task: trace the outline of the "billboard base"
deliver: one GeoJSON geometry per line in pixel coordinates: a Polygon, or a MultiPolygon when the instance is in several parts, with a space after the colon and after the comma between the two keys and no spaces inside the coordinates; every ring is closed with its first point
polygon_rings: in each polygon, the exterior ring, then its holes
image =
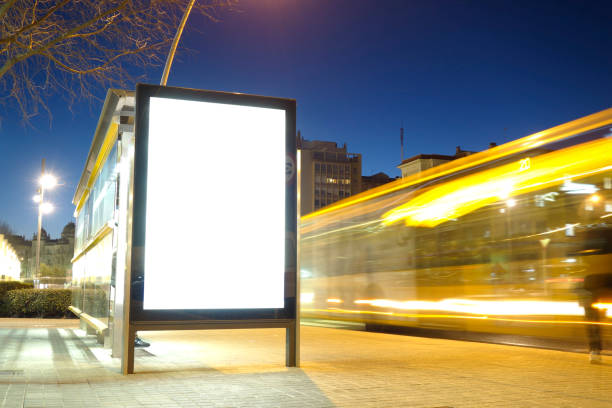
{"type": "Polygon", "coordinates": [[[262,319],[260,320],[247,320],[239,321],[235,320],[221,321],[190,321],[178,322],[174,321],[136,322],[131,322],[129,326],[129,331],[126,342],[124,342],[121,360],[121,372],[123,375],[134,374],[134,356],[136,332],[141,331],[187,330],[243,329],[276,328],[286,328],[286,336],[285,365],[288,367],[299,367],[299,326],[295,319],[262,319]]]}

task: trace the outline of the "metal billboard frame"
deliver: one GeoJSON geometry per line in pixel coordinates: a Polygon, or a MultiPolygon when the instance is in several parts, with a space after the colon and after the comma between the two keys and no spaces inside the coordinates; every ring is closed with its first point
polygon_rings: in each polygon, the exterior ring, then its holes
{"type": "Polygon", "coordinates": [[[236,329],[245,328],[286,328],[286,366],[299,366],[299,336],[298,243],[298,179],[296,159],[296,101],[292,99],[277,98],[254,95],[141,84],[136,85],[134,169],[131,208],[131,232],[128,237],[128,251],[129,255],[125,299],[129,301],[124,310],[127,315],[122,329],[123,337],[121,359],[121,373],[134,374],[134,342],[137,331],[164,330],[236,329]],[[143,310],[143,283],[146,278],[144,263],[146,223],[147,170],[149,131],[149,109],[151,97],[156,97],[285,110],[285,149],[286,155],[285,214],[285,260],[284,283],[284,307],[265,309],[189,309],[143,310]]]}

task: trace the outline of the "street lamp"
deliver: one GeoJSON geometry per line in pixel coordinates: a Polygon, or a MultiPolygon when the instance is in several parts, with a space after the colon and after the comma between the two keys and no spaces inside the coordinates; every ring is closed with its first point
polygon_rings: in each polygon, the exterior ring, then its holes
{"type": "Polygon", "coordinates": [[[54,176],[45,173],[45,158],[42,159],[41,176],[39,183],[38,194],[34,197],[34,201],[38,203],[38,218],[37,241],[36,255],[35,276],[36,278],[40,278],[40,246],[41,240],[42,218],[43,213],[48,213],[52,211],[53,207],[51,204],[44,201],[44,193],[46,189],[52,188],[57,184],[57,180],[54,176]]]}
{"type": "Polygon", "coordinates": [[[171,67],[178,43],[180,39],[185,25],[190,14],[192,8],[196,0],[190,0],[186,8],[176,33],[167,58],[161,80],[160,85],[166,86],[169,73],[171,67]]]}

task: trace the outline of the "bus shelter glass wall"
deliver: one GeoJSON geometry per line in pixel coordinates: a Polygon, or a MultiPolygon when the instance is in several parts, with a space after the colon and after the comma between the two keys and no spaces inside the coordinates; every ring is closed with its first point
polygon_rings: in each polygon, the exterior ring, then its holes
{"type": "Polygon", "coordinates": [[[585,338],[584,324],[571,324],[585,320],[579,290],[583,279],[587,274],[612,272],[612,162],[608,153],[612,150],[612,140],[606,127],[565,142],[546,145],[442,178],[432,180],[369,198],[359,197],[336,211],[322,211],[302,220],[301,263],[302,312],[305,317],[332,318],[357,321],[371,325],[399,325],[435,329],[488,332],[574,339],[585,338]]]}
{"type": "Polygon", "coordinates": [[[100,319],[109,318],[109,300],[113,253],[112,232],[107,232],[108,224],[114,222],[117,178],[117,149],[116,144],[109,153],[98,175],[82,208],[77,217],[75,253],[80,254],[83,250],[88,250],[77,258],[73,266],[73,305],[89,315],[100,319]],[[94,240],[98,240],[93,247],[87,248],[94,240]],[[104,237],[99,236],[107,231],[104,237]]]}

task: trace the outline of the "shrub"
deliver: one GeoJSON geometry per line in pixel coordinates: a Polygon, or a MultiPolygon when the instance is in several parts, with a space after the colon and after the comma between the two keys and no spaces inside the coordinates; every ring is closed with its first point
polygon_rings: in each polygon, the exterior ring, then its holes
{"type": "Polygon", "coordinates": [[[26,283],[18,281],[0,281],[0,317],[9,315],[7,293],[13,290],[30,288],[34,287],[32,283],[26,283]]]}
{"type": "Polygon", "coordinates": [[[33,288],[33,284],[31,283],[26,283],[19,281],[0,281],[0,298],[4,297],[8,291],[19,289],[24,289],[33,288]]]}
{"type": "Polygon", "coordinates": [[[71,303],[71,291],[68,289],[19,289],[8,292],[8,309],[9,315],[19,317],[72,317],[72,313],[68,309],[71,303]]]}

